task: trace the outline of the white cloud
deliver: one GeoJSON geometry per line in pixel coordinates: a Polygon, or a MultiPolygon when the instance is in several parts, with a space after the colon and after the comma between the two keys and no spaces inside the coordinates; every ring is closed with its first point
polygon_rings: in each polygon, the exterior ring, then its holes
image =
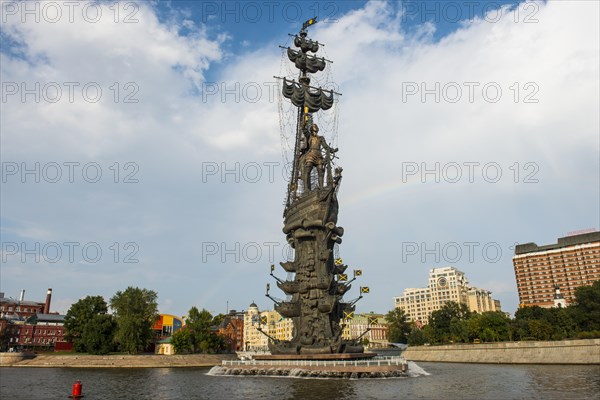
{"type": "MultiPolygon", "coordinates": [[[[407,35],[398,9],[378,0],[342,16],[337,23],[322,23],[310,28],[312,37],[326,44],[326,57],[333,60],[333,78],[342,91],[338,146],[345,177],[340,194],[340,222],[348,231],[340,248],[346,260],[362,267],[372,292],[362,307],[384,312],[406,285],[423,286],[431,263],[423,264],[415,257],[402,264],[401,242],[473,241],[501,243],[504,251],[501,262],[491,265],[481,258],[456,263],[473,282],[496,281],[509,308],[517,304],[509,247],[515,241],[551,242],[566,231],[598,224],[598,137],[598,3],[537,2],[537,23],[515,23],[507,8],[501,21],[473,20],[438,42],[432,40],[433,26],[427,24],[407,35]],[[504,175],[498,184],[489,184],[478,174],[474,183],[420,183],[420,174],[402,182],[402,162],[446,163],[451,162],[499,163],[504,175]],[[402,99],[403,90],[413,83],[433,88],[438,81],[441,87],[455,81],[463,91],[460,102],[436,101],[429,94],[422,103],[419,94],[402,99]],[[481,89],[487,82],[501,87],[503,96],[496,104],[483,99],[481,89]],[[525,161],[537,164],[539,184],[522,184],[525,161]],[[474,101],[469,103],[466,82],[477,82],[474,101]],[[520,183],[514,183],[511,166],[519,161],[520,183]],[[519,100],[513,99],[515,83],[519,86],[519,100]],[[527,93],[538,103],[524,103],[527,93]],[[513,286],[513,296],[506,293],[507,284],[513,286]]],[[[186,311],[196,301],[207,302],[206,308],[220,310],[227,296],[232,308],[240,308],[261,295],[268,271],[260,262],[232,266],[215,258],[201,264],[201,242],[285,241],[280,231],[284,181],[234,184],[202,179],[203,162],[268,162],[281,160],[277,101],[268,101],[269,86],[279,69],[281,54],[274,45],[231,59],[219,71],[217,84],[260,86],[263,96],[256,104],[219,93],[203,98],[196,90],[206,88],[205,73],[224,57],[221,46],[227,35],[209,38],[205,27],[175,18],[161,23],[154,8],[140,2],[139,23],[59,24],[4,24],[5,32],[25,44],[25,60],[1,54],[3,82],[97,82],[103,89],[103,99],[94,104],[81,100],[22,104],[15,95],[3,105],[2,161],[95,161],[102,165],[105,178],[98,184],[21,184],[13,179],[3,192],[3,219],[15,225],[9,232],[56,232],[55,241],[139,242],[142,265],[97,265],[92,274],[67,264],[53,266],[66,283],[54,284],[55,296],[80,297],[69,288],[69,275],[86,281],[79,291],[90,290],[98,283],[109,296],[126,283],[149,287],[175,303],[163,303],[176,314],[186,311]],[[115,162],[137,162],[139,185],[113,184],[110,166],[115,162]],[[123,104],[126,82],[136,83],[138,104],[123,104]],[[120,102],[111,101],[113,83],[119,82],[120,102]],[[183,27],[194,32],[186,36],[179,33],[183,27]]],[[[26,285],[13,263],[10,268],[2,268],[3,285],[26,285]]],[[[46,278],[38,278],[40,287],[47,287],[46,278]]]]}

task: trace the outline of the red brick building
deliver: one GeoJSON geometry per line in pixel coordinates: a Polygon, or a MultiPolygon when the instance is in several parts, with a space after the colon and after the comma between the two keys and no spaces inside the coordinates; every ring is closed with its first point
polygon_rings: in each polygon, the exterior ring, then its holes
{"type": "Polygon", "coordinates": [[[28,318],[36,314],[44,312],[45,303],[43,303],[32,301],[26,301],[22,299],[24,291],[21,291],[22,295],[20,300],[16,300],[11,298],[7,298],[2,295],[0,297],[0,316],[3,318],[12,318],[16,317],[21,318],[28,318]]]}
{"type": "Polygon", "coordinates": [[[575,299],[575,289],[581,286],[588,286],[600,279],[600,232],[592,232],[559,238],[556,244],[539,246],[534,243],[521,244],[516,246],[513,262],[520,302],[520,307],[536,306],[547,307],[555,307],[554,296],[557,287],[569,306],[575,299]]]}
{"type": "Polygon", "coordinates": [[[28,319],[24,324],[18,324],[18,336],[14,337],[15,341],[10,344],[19,346],[39,348],[48,347],[55,347],[56,342],[65,342],[65,335],[64,320],[65,316],[56,314],[38,314],[28,319]]]}
{"type": "Polygon", "coordinates": [[[55,348],[70,349],[70,345],[65,340],[64,316],[56,313],[50,313],[50,308],[52,293],[52,289],[47,290],[46,302],[24,301],[24,290],[18,300],[1,297],[0,302],[1,311],[0,326],[0,334],[4,339],[4,344],[9,350],[17,348],[40,349],[48,349],[55,348]]]}
{"type": "Polygon", "coordinates": [[[243,333],[244,331],[244,321],[243,317],[244,313],[239,313],[233,310],[226,316],[225,316],[221,324],[219,325],[217,333],[225,337],[229,351],[242,351],[244,343],[243,333]]]}

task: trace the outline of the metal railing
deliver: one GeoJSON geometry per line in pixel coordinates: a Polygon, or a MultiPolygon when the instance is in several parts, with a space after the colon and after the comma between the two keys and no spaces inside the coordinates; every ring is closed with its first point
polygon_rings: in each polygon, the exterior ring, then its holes
{"type": "Polygon", "coordinates": [[[407,361],[402,357],[396,356],[398,357],[375,357],[371,359],[364,360],[253,360],[223,360],[222,365],[225,366],[233,366],[266,365],[275,367],[278,366],[295,366],[299,367],[304,366],[351,366],[397,366],[406,365],[407,361]]]}

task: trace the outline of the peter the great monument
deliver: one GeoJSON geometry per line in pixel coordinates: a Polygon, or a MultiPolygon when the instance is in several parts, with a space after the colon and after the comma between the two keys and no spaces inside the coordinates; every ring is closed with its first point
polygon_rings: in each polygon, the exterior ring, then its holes
{"type": "MultiPolygon", "coordinates": [[[[287,77],[274,77],[281,80],[282,98],[291,101],[294,120],[290,148],[292,154],[290,179],[288,184],[284,209],[284,234],[293,254],[290,260],[279,263],[289,277],[284,281],[274,275],[275,266],[271,266],[271,274],[276,280],[277,286],[286,296],[286,300],[280,300],[270,294],[268,283],[266,295],[274,301],[276,311],[283,317],[292,319],[294,327],[291,340],[278,340],[263,332],[260,321],[255,327],[269,337],[270,355],[256,355],[253,360],[224,362],[222,373],[239,375],[289,375],[331,377],[380,377],[403,376],[408,365],[401,357],[380,358],[376,353],[365,352],[362,343],[362,335],[352,340],[342,340],[343,322],[352,317],[356,302],[370,289],[360,286],[358,298],[345,302],[342,297],[351,289],[350,283],[363,273],[359,270],[353,270],[353,279],[348,280],[347,267],[337,253],[337,246],[341,243],[344,229],[338,225],[338,192],[342,177],[342,168],[333,165],[338,151],[319,132],[318,120],[321,112],[331,109],[339,93],[316,86],[311,79],[319,81],[317,73],[323,72],[330,61],[316,55],[323,44],[308,38],[307,28],[317,22],[315,18],[305,22],[297,35],[292,35],[294,48],[285,47],[287,58],[297,70],[295,75],[291,70],[287,77]]],[[[286,135],[282,123],[282,138],[286,135]]]]}

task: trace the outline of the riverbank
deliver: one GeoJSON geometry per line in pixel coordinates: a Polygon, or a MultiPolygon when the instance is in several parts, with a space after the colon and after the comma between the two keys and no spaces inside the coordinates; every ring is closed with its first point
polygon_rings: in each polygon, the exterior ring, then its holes
{"type": "Polygon", "coordinates": [[[512,364],[580,364],[585,365],[600,364],[600,339],[587,339],[583,340],[543,341],[509,342],[474,344],[460,344],[436,346],[411,346],[401,354],[408,360],[413,361],[442,362],[469,363],[512,364]]]}
{"type": "Polygon", "coordinates": [[[222,364],[222,360],[233,360],[237,359],[235,354],[212,355],[208,354],[178,355],[107,355],[103,356],[85,355],[38,355],[34,357],[24,357],[17,355],[21,353],[0,353],[0,365],[4,367],[16,367],[79,368],[166,368],[189,367],[210,367],[222,364]]]}

